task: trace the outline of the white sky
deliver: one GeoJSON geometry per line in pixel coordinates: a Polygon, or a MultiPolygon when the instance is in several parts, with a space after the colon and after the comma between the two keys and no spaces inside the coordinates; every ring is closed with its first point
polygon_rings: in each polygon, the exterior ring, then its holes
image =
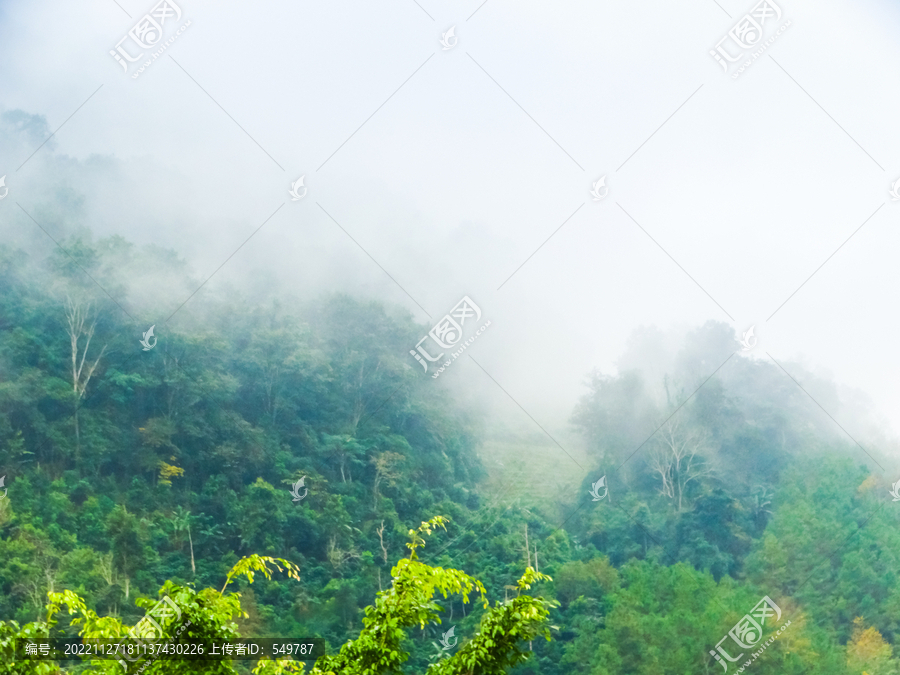
{"type": "MultiPolygon", "coordinates": [[[[108,52],[152,5],[138,0],[96,0],[84,3],[1,0],[0,10],[0,109],[43,115],[56,136],[18,170],[33,148],[0,156],[11,198],[0,201],[0,233],[14,244],[35,228],[15,204],[38,214],[61,194],[83,194],[84,221],[99,236],[118,233],[133,241],[175,248],[205,278],[281,205],[282,209],[209,282],[308,294],[337,289],[406,306],[420,320],[437,319],[468,294],[493,324],[469,351],[504,389],[539,421],[552,428],[567,418],[593,367],[612,373],[631,332],[640,325],[697,326],[711,319],[731,323],[737,334],[755,324],[760,343],[749,358],[799,359],[868,394],[895,430],[900,428],[900,354],[893,342],[898,332],[900,205],[887,192],[900,175],[899,4],[873,0],[778,0],[789,27],[737,81],[725,75],[708,52],[753,5],[745,0],[538,2],[405,0],[388,2],[179,2],[189,28],[136,81],[125,75],[108,52]],[[309,191],[303,201],[291,202],[286,190],[302,174],[309,191]],[[588,190],[606,174],[609,197],[594,203],[588,190]],[[445,52],[437,40],[453,25],[459,43],[445,52]],[[398,283],[394,283],[323,211],[327,211],[398,283]],[[830,255],[835,254],[770,320],[771,315],[830,255]],[[542,243],[577,209],[577,213],[541,248],[542,243]]],[[[473,365],[459,361],[441,377],[506,400],[505,396],[473,365]]]]}

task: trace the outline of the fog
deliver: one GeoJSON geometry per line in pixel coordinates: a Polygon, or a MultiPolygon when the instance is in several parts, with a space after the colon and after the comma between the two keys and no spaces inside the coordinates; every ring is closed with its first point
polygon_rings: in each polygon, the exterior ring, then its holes
{"type": "Polygon", "coordinates": [[[148,326],[182,326],[217,294],[263,303],[282,297],[312,300],[340,292],[406,308],[427,330],[467,295],[492,325],[440,379],[502,426],[566,441],[567,424],[591,370],[614,374],[636,368],[658,389],[681,351],[698,350],[688,394],[721,366],[723,379],[739,359],[774,361],[788,373],[817,374],[800,381],[823,428],[893,447],[874,427],[900,428],[900,356],[895,348],[900,204],[888,192],[900,175],[900,129],[897,124],[900,5],[875,0],[778,3],[790,26],[735,80],[709,54],[753,3],[729,0],[688,3],[489,2],[297,3],[178,2],[188,28],[135,80],[109,53],[154,3],[126,0],[70,4],[8,0],[0,4],[0,171],[9,193],[0,203],[1,241],[39,260],[73,235],[112,236],[174,250],[186,261],[192,284],[150,268],[132,273],[127,296],[137,341],[148,326]],[[691,341],[710,320],[733,328],[733,345],[691,341]],[[746,352],[737,341],[753,325],[758,344],[746,352]],[[308,193],[295,202],[287,192],[301,175],[308,193]],[[596,201],[589,190],[604,175],[609,196],[596,201]],[[458,43],[445,51],[438,40],[453,26],[458,43]]]}

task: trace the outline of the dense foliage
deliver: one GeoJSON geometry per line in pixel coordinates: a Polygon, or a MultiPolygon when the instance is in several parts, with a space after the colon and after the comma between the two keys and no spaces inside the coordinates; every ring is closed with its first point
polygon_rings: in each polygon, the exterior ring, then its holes
{"type": "MultiPolygon", "coordinates": [[[[438,515],[410,532],[409,555],[391,569],[391,588],[378,593],[375,605],[366,608],[363,629],[356,638],[347,642],[336,655],[317,657],[310,671],[311,675],[377,675],[396,672],[410,656],[404,649],[406,628],[440,623],[440,607],[434,595],[460,595],[466,604],[471,593],[477,593],[485,611],[474,635],[455,653],[430,665],[428,675],[470,675],[474,672],[499,675],[529,656],[520,646],[538,636],[551,639],[544,621],[555,602],[520,594],[537,581],[551,579],[529,567],[516,584],[517,597],[491,607],[486,599],[482,583],[461,571],[429,566],[418,560],[416,550],[426,545],[423,536],[445,526],[446,520],[438,515]]],[[[299,569],[289,561],[254,555],[242,559],[230,570],[223,590],[206,589],[201,592],[167,582],[158,593],[178,611],[159,618],[164,637],[176,643],[188,640],[234,640],[240,636],[233,618],[241,615],[240,593],[224,594],[229,583],[242,574],[252,583],[256,572],[272,579],[271,565],[297,581],[299,569]]],[[[60,672],[58,664],[46,659],[13,656],[14,640],[27,641],[51,635],[63,605],[74,618],[70,622],[82,638],[114,640],[132,635],[129,628],[113,617],[100,617],[74,592],[50,593],[46,619],[20,627],[14,622],[0,622],[0,672],[24,675],[55,675],[60,672]]],[[[188,660],[173,658],[140,657],[127,659],[94,659],[84,672],[96,675],[125,671],[150,675],[180,675],[187,672],[208,675],[235,675],[235,667],[230,660],[188,660]]],[[[259,658],[252,672],[256,675],[275,675],[304,671],[304,664],[290,659],[259,658]]],[[[145,600],[139,604],[152,610],[153,601],[145,600]]]]}
{"type": "MultiPolygon", "coordinates": [[[[559,600],[549,613],[553,641],[535,641],[531,660],[500,665],[517,673],[607,675],[720,672],[709,651],[765,595],[777,602],[790,626],[749,666],[755,673],[886,674],[900,672],[892,650],[900,629],[898,505],[889,496],[891,466],[872,446],[855,444],[818,405],[836,414],[843,402],[833,385],[799,366],[737,356],[731,328],[713,322],[685,336],[679,351],[669,351],[644,369],[645,354],[660,352],[663,338],[651,329],[638,332],[615,377],[594,373],[571,421],[582,434],[592,463],[582,485],[559,503],[515,504],[483,490],[486,473],[478,454],[486,428],[441,385],[423,376],[407,352],[424,331],[404,313],[339,295],[311,305],[283,300],[262,304],[203,292],[178,308],[199,284],[172,252],[134,246],[117,237],[94,243],[85,235],[36,263],[14,250],[0,249],[0,468],[8,493],[0,501],[0,619],[22,626],[45,620],[48,595],[72,592],[97,616],[133,626],[160,589],[218,589],[237,560],[256,553],[297,562],[300,580],[275,578],[261,586],[241,581],[241,610],[233,629],[245,636],[324,637],[334,659],[354,659],[348,640],[365,638],[392,582],[410,524],[449,515],[448,531],[421,555],[425,567],[466,570],[457,583],[484,583],[484,599],[507,604],[526,568],[552,576],[536,597],[559,600]],[[606,474],[609,497],[593,503],[589,488],[606,474]],[[153,323],[159,344],[145,352],[138,341],[153,323]],[[289,488],[303,477],[306,494],[295,502],[289,488]],[[146,294],[148,284],[167,293],[146,294]]],[[[513,655],[531,635],[510,633],[509,618],[451,596],[436,613],[461,636],[457,655],[477,650],[487,622],[513,655]]],[[[408,657],[407,672],[424,672],[432,660],[440,670],[439,625],[427,622],[392,638],[408,657]]]]}

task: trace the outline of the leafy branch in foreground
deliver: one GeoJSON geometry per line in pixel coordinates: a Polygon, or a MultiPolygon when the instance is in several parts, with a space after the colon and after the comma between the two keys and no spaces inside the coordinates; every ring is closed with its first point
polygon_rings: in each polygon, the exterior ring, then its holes
{"type": "MultiPolygon", "coordinates": [[[[409,555],[392,567],[392,587],[377,594],[374,606],[367,607],[359,637],[344,644],[337,655],[319,657],[309,675],[378,675],[397,672],[410,655],[402,648],[408,627],[442,623],[439,614],[443,610],[434,596],[460,595],[464,604],[470,603],[469,594],[476,593],[485,611],[475,636],[451,656],[429,667],[428,675],[498,675],[531,656],[522,647],[536,637],[551,638],[545,625],[549,609],[557,604],[553,601],[521,594],[536,582],[551,579],[529,567],[516,585],[517,597],[490,607],[482,582],[459,570],[428,566],[419,560],[416,551],[425,546],[425,538],[439,528],[446,529],[447,518],[438,516],[409,531],[409,555]]],[[[299,581],[299,568],[285,559],[253,555],[241,559],[228,573],[221,592],[211,588],[199,590],[167,581],[158,593],[179,607],[179,616],[166,619],[161,625],[167,635],[180,635],[180,639],[204,640],[241,638],[233,618],[243,615],[239,593],[223,594],[227,587],[237,576],[245,576],[251,584],[257,572],[271,580],[272,567],[299,581]]],[[[78,626],[81,638],[126,638],[131,628],[113,617],[100,617],[75,593],[67,590],[48,594],[47,621],[30,623],[21,629],[15,622],[0,622],[0,651],[9,655],[0,665],[0,675],[58,675],[61,671],[56,663],[49,661],[14,661],[11,655],[12,640],[47,638],[56,624],[56,618],[64,606],[73,617],[69,626],[78,626]]],[[[230,675],[236,672],[229,661],[186,661],[162,659],[146,664],[145,675],[230,675]]],[[[304,663],[263,658],[253,668],[254,675],[279,675],[304,672],[304,663]]],[[[121,673],[118,662],[94,660],[84,672],[93,675],[121,673]]],[[[136,600],[137,605],[150,610],[158,601],[145,598],[136,600]]]]}
{"type": "Polygon", "coordinates": [[[482,675],[496,675],[505,673],[506,669],[523,662],[529,658],[531,652],[523,650],[520,645],[542,635],[548,642],[551,638],[549,630],[545,625],[551,607],[556,606],[557,602],[520,594],[522,590],[528,590],[534,582],[552,579],[529,566],[517,583],[518,596],[506,602],[499,602],[487,612],[482,619],[475,637],[449,658],[432,665],[428,671],[428,675],[470,675],[476,672],[482,675]]]}
{"type": "Polygon", "coordinates": [[[364,627],[358,638],[345,644],[338,655],[319,658],[312,671],[312,675],[374,675],[396,672],[409,656],[400,646],[406,635],[403,629],[418,624],[421,629],[427,624],[440,623],[438,612],[442,609],[433,598],[436,590],[445,598],[450,594],[461,595],[463,604],[469,603],[469,593],[477,592],[486,611],[475,637],[451,657],[431,666],[428,671],[429,675],[470,675],[476,671],[487,674],[504,673],[508,667],[525,660],[529,654],[521,650],[519,645],[540,635],[550,639],[549,633],[544,624],[553,601],[521,595],[521,591],[527,589],[537,581],[551,579],[529,567],[517,585],[520,595],[513,600],[490,607],[483,583],[459,570],[428,566],[417,559],[416,550],[425,546],[424,535],[429,535],[438,527],[444,528],[448,519],[438,516],[409,531],[409,557],[400,560],[392,570],[392,588],[378,593],[375,605],[365,609],[364,627]]]}
{"type": "MultiPolygon", "coordinates": [[[[241,610],[240,593],[223,594],[225,589],[236,577],[243,575],[252,584],[255,572],[261,572],[267,579],[271,579],[270,565],[281,571],[286,571],[289,577],[299,580],[299,568],[289,561],[254,554],[239,560],[226,575],[226,582],[221,591],[209,588],[198,591],[189,586],[180,586],[168,581],[160,588],[159,595],[165,596],[178,607],[180,616],[159,620],[166,635],[175,635],[177,630],[180,639],[203,640],[233,640],[241,637],[233,618],[247,615],[241,610]]],[[[0,622],[0,652],[4,657],[0,662],[0,675],[56,675],[62,672],[56,662],[43,660],[16,661],[13,657],[14,640],[47,639],[57,622],[56,617],[64,606],[73,617],[69,626],[79,626],[79,637],[109,639],[128,637],[132,628],[113,617],[101,617],[87,606],[82,598],[72,591],[66,590],[59,593],[48,592],[47,619],[30,623],[20,628],[16,621],[0,622]]],[[[236,672],[229,661],[188,661],[162,659],[146,665],[145,675],[180,675],[184,674],[229,675],[236,672]]],[[[113,660],[93,660],[84,673],[91,675],[122,674],[121,665],[113,660]]],[[[287,666],[272,670],[276,662],[260,662],[258,671],[272,675],[287,671],[287,666]]],[[[157,600],[144,598],[134,602],[148,611],[157,604],[157,600]]]]}
{"type": "Polygon", "coordinates": [[[295,564],[283,559],[253,554],[243,558],[234,565],[227,575],[226,581],[220,592],[224,593],[225,588],[232,582],[234,578],[241,575],[245,575],[251,585],[254,580],[254,572],[258,571],[262,573],[267,580],[271,580],[271,572],[268,566],[270,564],[274,566],[280,572],[284,571],[279,564],[284,565],[289,577],[294,579],[300,582],[299,569],[295,564]]]}

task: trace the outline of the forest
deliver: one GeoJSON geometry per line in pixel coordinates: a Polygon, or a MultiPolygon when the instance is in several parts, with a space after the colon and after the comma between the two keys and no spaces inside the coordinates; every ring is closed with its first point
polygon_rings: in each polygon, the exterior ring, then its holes
{"type": "MultiPolygon", "coordinates": [[[[486,635],[504,636],[504,655],[476,672],[554,675],[667,675],[751,671],[759,675],[888,675],[900,673],[900,656],[892,650],[900,634],[900,504],[892,497],[895,441],[876,429],[859,443],[830,414],[865,406],[801,363],[745,357],[727,324],[712,322],[692,329],[650,370],[641,363],[663,341],[657,328],[638,328],[616,374],[586,373],[585,390],[569,421],[589,457],[579,482],[553,499],[504,498],[494,489],[517,450],[500,462],[485,451],[492,420],[459,401],[452,387],[423,374],[408,352],[427,329],[403,309],[346,295],[254,301],[237,293],[206,293],[166,321],[170,308],[157,307],[153,348],[140,346],[150,323],[135,319],[138,294],[148,297],[147,269],[169,288],[196,289],[197,281],[177,252],[81,232],[39,261],[12,247],[0,247],[0,545],[0,648],[8,649],[0,673],[115,672],[116,662],[28,664],[10,657],[11,639],[35,635],[78,635],[86,623],[70,625],[71,612],[125,631],[165,594],[188,600],[215,597],[205,606],[223,635],[323,639],[329,655],[312,672],[465,673],[452,654],[498,648],[486,635]],[[406,574],[435,586],[394,639],[397,658],[356,671],[351,657],[364,639],[406,574]],[[730,634],[766,598],[778,608],[778,620],[768,612],[763,635],[735,632],[750,646],[739,661],[730,634]],[[458,641],[451,650],[441,646],[451,625],[458,641]],[[226,581],[238,596],[219,593],[226,581]]],[[[146,672],[250,672],[251,661],[202,666],[162,661],[146,672]]]]}

